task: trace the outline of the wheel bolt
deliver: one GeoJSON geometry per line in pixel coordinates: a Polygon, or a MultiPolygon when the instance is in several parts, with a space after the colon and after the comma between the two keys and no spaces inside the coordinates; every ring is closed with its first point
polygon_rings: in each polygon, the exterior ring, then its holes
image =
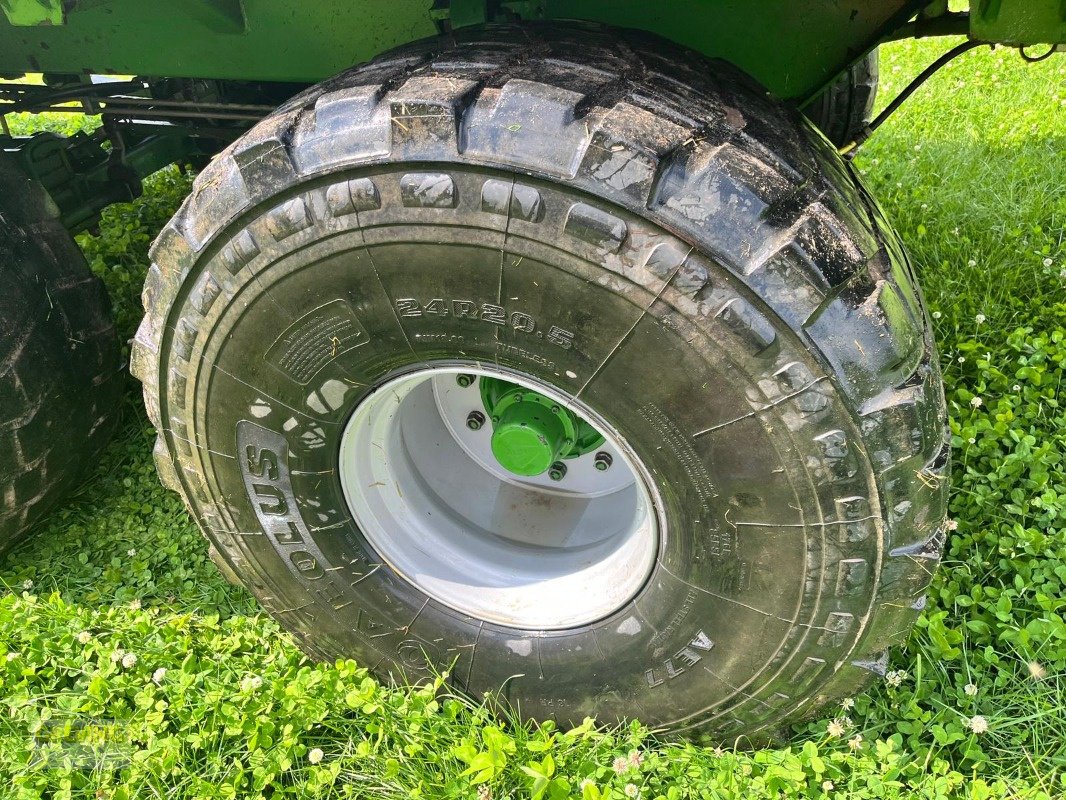
{"type": "Polygon", "coordinates": [[[600,451],[595,455],[594,466],[597,471],[605,471],[610,468],[613,462],[613,458],[608,452],[600,451]]]}
{"type": "Polygon", "coordinates": [[[480,430],[485,422],[485,415],[479,411],[475,410],[469,413],[466,422],[468,428],[475,431],[480,430]]]}
{"type": "Polygon", "coordinates": [[[458,374],[456,377],[456,381],[459,386],[463,388],[467,388],[473,384],[475,380],[475,376],[468,374],[458,374]]]}
{"type": "Polygon", "coordinates": [[[565,477],[567,470],[566,465],[559,461],[553,463],[549,469],[548,474],[549,478],[554,481],[560,481],[565,477]]]}

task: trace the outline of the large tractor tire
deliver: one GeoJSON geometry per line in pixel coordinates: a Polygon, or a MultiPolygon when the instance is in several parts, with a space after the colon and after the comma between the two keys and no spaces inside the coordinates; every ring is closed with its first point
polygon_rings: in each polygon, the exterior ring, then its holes
{"type": "Polygon", "coordinates": [[[871,120],[876,100],[879,76],[878,50],[874,50],[858,61],[833,82],[803,111],[834,145],[842,147],[852,142],[871,120]]]}
{"type": "Polygon", "coordinates": [[[46,195],[14,166],[0,158],[0,500],[0,551],[6,549],[83,478],[112,434],[124,372],[108,299],[102,283],[92,275],[79,248],[57,219],[46,195]]]}
{"type": "Polygon", "coordinates": [[[156,241],[133,363],[159,434],[156,456],[163,482],[182,494],[222,562],[316,657],[354,657],[381,675],[417,679],[439,669],[474,696],[496,691],[528,717],[574,723],[589,715],[730,737],[794,720],[884,671],[886,649],[907,635],[938,557],[945,520],[944,402],[927,318],[903,252],[878,208],[821,134],[733,69],[645,35],[583,27],[492,27],[410,46],[312,88],[253,129],[200,174],[190,199],[156,241]]]}

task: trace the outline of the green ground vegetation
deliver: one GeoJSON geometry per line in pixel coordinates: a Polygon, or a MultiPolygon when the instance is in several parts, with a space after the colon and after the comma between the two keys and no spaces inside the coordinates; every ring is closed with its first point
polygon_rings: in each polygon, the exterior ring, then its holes
{"type": "MultiPolygon", "coordinates": [[[[132,380],[126,395],[123,427],[89,482],[32,538],[0,563],[0,756],[1,796],[16,798],[402,797],[407,798],[823,798],[1056,798],[1066,795],[1066,621],[1066,55],[1031,66],[1003,49],[973,51],[937,75],[865,147],[857,162],[903,235],[921,277],[941,346],[954,445],[952,531],[924,613],[908,643],[893,652],[889,675],[870,690],[789,731],[777,746],[752,751],[659,740],[638,723],[610,731],[588,724],[570,732],[510,723],[436,685],[403,689],[384,688],[353,662],[312,664],[241,589],[230,587],[210,563],[205,543],[175,497],[157,484],[150,453],[154,436],[132,380]]],[[[108,209],[98,232],[79,237],[93,269],[111,289],[123,337],[131,336],[140,317],[139,295],[150,241],[188,191],[190,178],[173,167],[153,177],[142,200],[108,209]]],[[[894,44],[882,54],[882,98],[890,97],[947,46],[942,41],[894,44]]]]}

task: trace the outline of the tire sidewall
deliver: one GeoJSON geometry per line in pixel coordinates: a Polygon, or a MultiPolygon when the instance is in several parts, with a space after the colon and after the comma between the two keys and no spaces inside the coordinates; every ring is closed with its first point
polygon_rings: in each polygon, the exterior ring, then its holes
{"type": "Polygon", "coordinates": [[[170,322],[170,380],[166,395],[173,444],[183,461],[199,516],[212,537],[250,562],[252,591],[315,652],[331,658],[354,654],[373,669],[413,680],[446,669],[460,685],[478,694],[496,690],[531,715],[577,723],[586,715],[629,717],[676,727],[728,708],[730,725],[749,730],[792,706],[795,694],[851,651],[872,603],[872,585],[839,571],[845,561],[876,574],[881,550],[880,509],[860,437],[827,376],[794,335],[721,267],[642,217],[557,184],[529,179],[516,184],[539,193],[540,212],[529,220],[502,219],[492,208],[492,191],[516,181],[510,174],[447,164],[360,169],[317,177],[245,215],[208,248],[170,322]],[[634,602],[596,624],[564,632],[520,631],[480,622],[432,601],[384,565],[350,518],[335,467],[340,433],[360,399],[398,374],[454,358],[457,351],[472,363],[496,364],[581,397],[620,432],[647,467],[660,499],[665,531],[657,566],[634,602]],[[427,176],[451,179],[453,200],[445,207],[408,204],[404,187],[427,176]],[[379,195],[379,208],[337,215],[336,196],[350,196],[369,179],[379,195]],[[287,359],[284,346],[330,329],[327,351],[313,345],[287,359]],[[626,225],[625,248],[611,249],[615,220],[626,225]],[[198,319],[183,358],[183,319],[198,319]],[[254,253],[233,270],[235,252],[254,253]]]}

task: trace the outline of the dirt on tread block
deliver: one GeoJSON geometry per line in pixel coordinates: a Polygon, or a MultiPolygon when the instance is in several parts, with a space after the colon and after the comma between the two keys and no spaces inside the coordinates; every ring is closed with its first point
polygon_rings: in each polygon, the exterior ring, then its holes
{"type": "MultiPolygon", "coordinates": [[[[291,186],[351,167],[400,161],[495,167],[577,188],[659,224],[723,265],[816,354],[859,425],[883,501],[886,544],[875,580],[881,587],[876,607],[845,663],[821,666],[810,694],[789,716],[858,685],[883,667],[883,652],[908,629],[918,613],[942,543],[948,462],[944,400],[926,312],[901,246],[851,169],[804,117],[776,102],[736,69],[649,36],[594,26],[532,26],[462,29],[449,37],[416,43],[327,81],[289,102],[214,160],[197,179],[192,196],[156,241],[145,297],[146,316],[134,343],[133,367],[160,435],[167,485],[177,484],[204,529],[217,530],[227,509],[215,502],[193,464],[170,391],[196,336],[198,323],[257,253],[257,242],[222,237],[272,207],[276,238],[299,230],[312,212],[291,197],[291,186]],[[199,271],[221,249],[226,271],[199,271]]],[[[265,578],[251,574],[240,552],[215,539],[220,555],[254,586],[265,578]]],[[[707,278],[694,273],[686,288],[695,303],[710,295],[707,278]]],[[[262,587],[256,593],[276,612],[289,601],[262,587]]],[[[854,512],[842,507],[841,525],[854,512]]]]}
{"type": "Polygon", "coordinates": [[[120,352],[104,287],[90,272],[81,251],[57,219],[45,195],[10,163],[0,160],[0,322],[0,551],[10,547],[22,532],[37,521],[82,478],[112,434],[123,379],[120,352]]]}

